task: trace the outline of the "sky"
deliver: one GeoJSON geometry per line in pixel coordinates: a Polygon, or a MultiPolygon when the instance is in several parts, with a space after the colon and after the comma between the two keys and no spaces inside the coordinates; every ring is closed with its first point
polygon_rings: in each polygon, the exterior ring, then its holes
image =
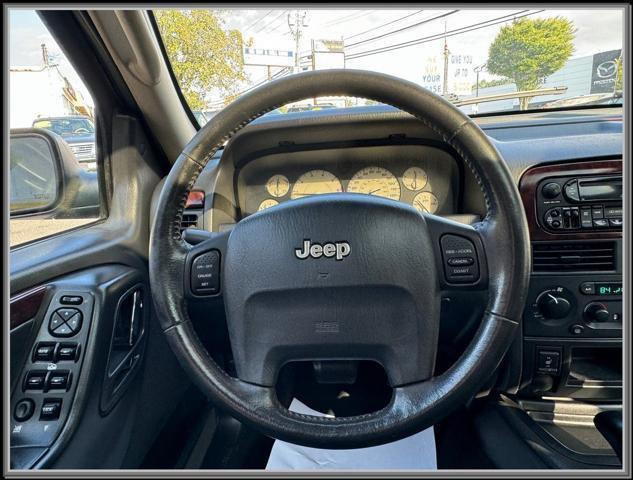
{"type": "MultiPolygon", "coordinates": [[[[443,38],[428,39],[424,43],[387,52],[353,58],[357,54],[392,45],[456,30],[458,34],[446,38],[450,54],[470,57],[472,67],[486,63],[488,47],[502,26],[508,24],[514,17],[528,14],[528,18],[563,16],[573,21],[576,28],[574,58],[623,47],[623,14],[621,9],[582,10],[560,9],[549,9],[539,12],[522,8],[506,9],[464,9],[454,12],[450,9],[423,9],[419,8],[369,10],[327,8],[306,10],[299,52],[310,50],[311,39],[345,40],[346,67],[372,70],[391,74],[420,84],[429,59],[440,58],[444,44],[443,38]],[[469,32],[459,30],[469,26],[482,27],[469,32]]],[[[40,43],[46,43],[49,53],[57,58],[61,69],[76,89],[80,91],[90,104],[89,94],[49,33],[33,10],[10,9],[10,66],[42,66],[40,43]]],[[[254,46],[294,50],[294,41],[288,25],[288,13],[294,17],[295,10],[261,8],[221,10],[227,28],[241,29],[245,38],[252,38],[254,46]]],[[[245,68],[252,85],[266,78],[267,68],[258,66],[245,68]]],[[[484,70],[480,78],[489,76],[484,70]]]]}

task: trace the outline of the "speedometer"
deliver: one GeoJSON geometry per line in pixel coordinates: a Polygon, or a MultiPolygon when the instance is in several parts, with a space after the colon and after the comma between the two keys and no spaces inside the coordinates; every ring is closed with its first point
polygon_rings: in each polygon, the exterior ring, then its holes
{"type": "Polygon", "coordinates": [[[401,193],[400,185],[396,177],[390,172],[382,167],[370,166],[359,171],[352,177],[348,184],[347,191],[353,193],[361,193],[371,195],[375,195],[399,201],[401,193]]]}
{"type": "Polygon", "coordinates": [[[330,172],[323,170],[312,170],[301,175],[294,184],[291,194],[291,199],[296,199],[312,195],[342,192],[342,185],[338,178],[330,172]]]}

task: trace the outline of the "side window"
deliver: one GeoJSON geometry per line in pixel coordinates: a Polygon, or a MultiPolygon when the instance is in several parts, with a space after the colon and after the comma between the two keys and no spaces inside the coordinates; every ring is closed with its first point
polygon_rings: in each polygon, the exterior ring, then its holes
{"type": "Polygon", "coordinates": [[[9,9],[10,76],[9,83],[10,131],[9,159],[10,221],[10,244],[11,248],[99,220],[101,209],[98,182],[97,162],[98,148],[95,127],[95,108],[91,95],[75,70],[43,23],[35,10],[9,9]]]}

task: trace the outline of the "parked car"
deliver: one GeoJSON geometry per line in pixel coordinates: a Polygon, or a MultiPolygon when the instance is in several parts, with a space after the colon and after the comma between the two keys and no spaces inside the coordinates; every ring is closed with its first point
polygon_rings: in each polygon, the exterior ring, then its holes
{"type": "Polygon", "coordinates": [[[74,116],[46,117],[41,117],[34,120],[32,126],[35,128],[43,128],[51,131],[61,136],[67,143],[82,167],[90,172],[96,170],[96,156],[95,129],[92,120],[86,116],[76,115],[74,116]]]}

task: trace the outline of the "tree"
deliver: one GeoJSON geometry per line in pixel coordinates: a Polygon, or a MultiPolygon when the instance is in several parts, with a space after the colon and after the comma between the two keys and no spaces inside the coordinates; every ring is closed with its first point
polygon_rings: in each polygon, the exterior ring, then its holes
{"type": "Polygon", "coordinates": [[[237,95],[240,83],[247,79],[244,69],[242,53],[243,39],[240,31],[225,29],[224,23],[217,13],[206,9],[183,10],[164,10],[160,9],[155,11],[155,16],[174,74],[189,105],[192,110],[204,110],[207,106],[206,97],[214,90],[226,97],[237,95]]]}
{"type": "MultiPolygon", "coordinates": [[[[575,35],[575,28],[572,21],[562,17],[540,19],[532,19],[522,18],[501,29],[489,48],[487,66],[489,72],[496,75],[504,76],[513,80],[518,91],[531,90],[537,89],[545,80],[549,76],[563,67],[573,52],[573,42],[575,35]]],[[[528,109],[530,98],[522,98],[519,103],[522,110],[528,109]]]]}
{"type": "Polygon", "coordinates": [[[623,68],[622,57],[620,56],[616,61],[617,69],[614,90],[616,92],[621,92],[623,89],[623,68]]]}

